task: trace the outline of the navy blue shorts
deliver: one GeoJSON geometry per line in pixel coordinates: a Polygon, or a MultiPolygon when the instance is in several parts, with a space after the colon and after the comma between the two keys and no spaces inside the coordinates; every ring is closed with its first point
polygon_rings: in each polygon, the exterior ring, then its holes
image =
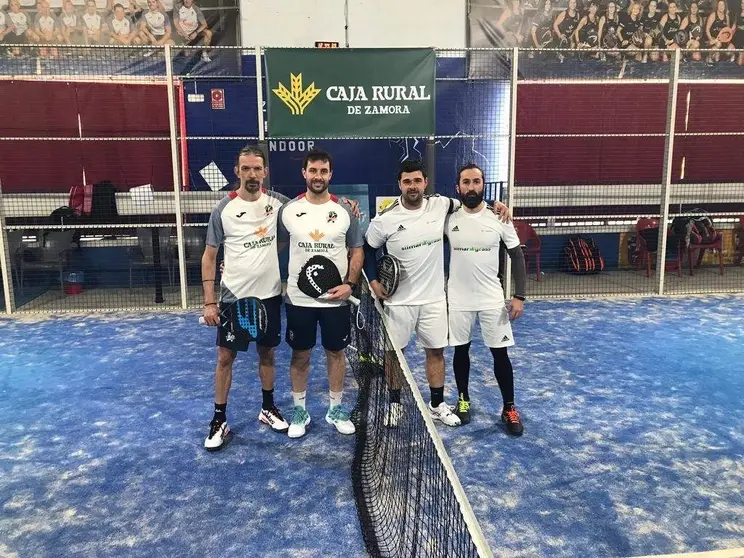
{"type": "Polygon", "coordinates": [[[293,350],[309,350],[315,346],[317,327],[320,324],[322,346],[328,351],[339,351],[345,349],[350,342],[351,325],[349,305],[323,307],[323,308],[298,306],[285,304],[287,322],[286,341],[293,350]]]}
{"type": "MultiPolygon", "coordinates": [[[[235,351],[247,351],[251,341],[247,333],[236,325],[237,319],[234,306],[230,303],[220,302],[220,311],[227,319],[224,327],[218,326],[217,345],[235,351]]],[[[277,347],[281,340],[281,310],[282,296],[278,295],[267,299],[261,299],[267,311],[267,332],[256,344],[266,347],[277,347]]]]}

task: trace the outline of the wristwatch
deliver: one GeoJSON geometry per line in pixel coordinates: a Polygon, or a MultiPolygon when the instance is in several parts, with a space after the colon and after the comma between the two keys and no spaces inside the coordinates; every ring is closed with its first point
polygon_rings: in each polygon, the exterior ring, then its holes
{"type": "Polygon", "coordinates": [[[347,285],[348,285],[353,289],[355,288],[356,284],[353,282],[349,280],[348,280],[343,283],[347,285]]]}
{"type": "Polygon", "coordinates": [[[526,297],[520,295],[516,295],[516,294],[512,297],[523,302],[526,300],[526,297]]]}

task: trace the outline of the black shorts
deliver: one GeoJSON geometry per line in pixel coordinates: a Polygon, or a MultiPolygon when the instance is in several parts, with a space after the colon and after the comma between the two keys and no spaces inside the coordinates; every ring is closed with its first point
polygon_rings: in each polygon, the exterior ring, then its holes
{"type": "MultiPolygon", "coordinates": [[[[227,319],[225,326],[219,325],[216,345],[235,351],[246,351],[250,344],[250,339],[247,333],[237,326],[236,307],[230,303],[220,302],[220,311],[227,319]]],[[[266,347],[277,347],[281,340],[281,309],[282,295],[276,296],[262,300],[266,308],[267,314],[267,330],[265,336],[256,344],[266,347]]]]}
{"type": "Polygon", "coordinates": [[[308,350],[314,347],[316,343],[316,334],[318,322],[320,325],[322,346],[328,351],[339,351],[347,347],[350,341],[351,326],[349,305],[331,306],[323,308],[307,307],[285,304],[287,320],[286,341],[293,350],[308,350]]]}

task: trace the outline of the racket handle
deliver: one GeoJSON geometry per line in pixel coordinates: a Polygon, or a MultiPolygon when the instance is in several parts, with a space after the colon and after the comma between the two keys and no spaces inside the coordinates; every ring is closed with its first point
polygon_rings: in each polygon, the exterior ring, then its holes
{"type": "Polygon", "coordinates": [[[350,296],[348,299],[351,303],[357,306],[360,306],[360,300],[357,298],[353,296],[350,296]]]}

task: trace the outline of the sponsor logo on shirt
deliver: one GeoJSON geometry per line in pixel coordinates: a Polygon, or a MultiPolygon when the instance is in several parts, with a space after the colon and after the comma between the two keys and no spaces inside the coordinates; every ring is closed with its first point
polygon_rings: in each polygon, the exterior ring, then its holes
{"type": "Polygon", "coordinates": [[[257,237],[261,238],[265,237],[268,231],[268,229],[267,228],[262,226],[257,229],[254,233],[257,237]]]}
{"type": "Polygon", "coordinates": [[[273,206],[269,204],[268,203],[265,207],[265,216],[270,216],[273,212],[273,206]]]}
{"type": "Polygon", "coordinates": [[[436,244],[442,241],[441,237],[434,239],[424,240],[415,244],[407,246],[402,247],[401,250],[407,250],[436,244]]]}
{"type": "Polygon", "coordinates": [[[316,230],[310,232],[309,234],[312,239],[316,242],[317,242],[322,239],[325,235],[325,234],[317,229],[314,229],[316,230]]]}
{"type": "Polygon", "coordinates": [[[331,211],[328,213],[327,222],[330,223],[335,223],[335,222],[337,219],[337,214],[335,211],[331,211]]]}
{"type": "Polygon", "coordinates": [[[493,247],[454,247],[454,251],[473,252],[484,252],[491,251],[493,247]]]}
{"type": "Polygon", "coordinates": [[[309,253],[324,253],[335,248],[335,243],[327,243],[319,242],[326,235],[317,228],[309,233],[314,242],[298,242],[298,247],[303,249],[309,253]]]}

